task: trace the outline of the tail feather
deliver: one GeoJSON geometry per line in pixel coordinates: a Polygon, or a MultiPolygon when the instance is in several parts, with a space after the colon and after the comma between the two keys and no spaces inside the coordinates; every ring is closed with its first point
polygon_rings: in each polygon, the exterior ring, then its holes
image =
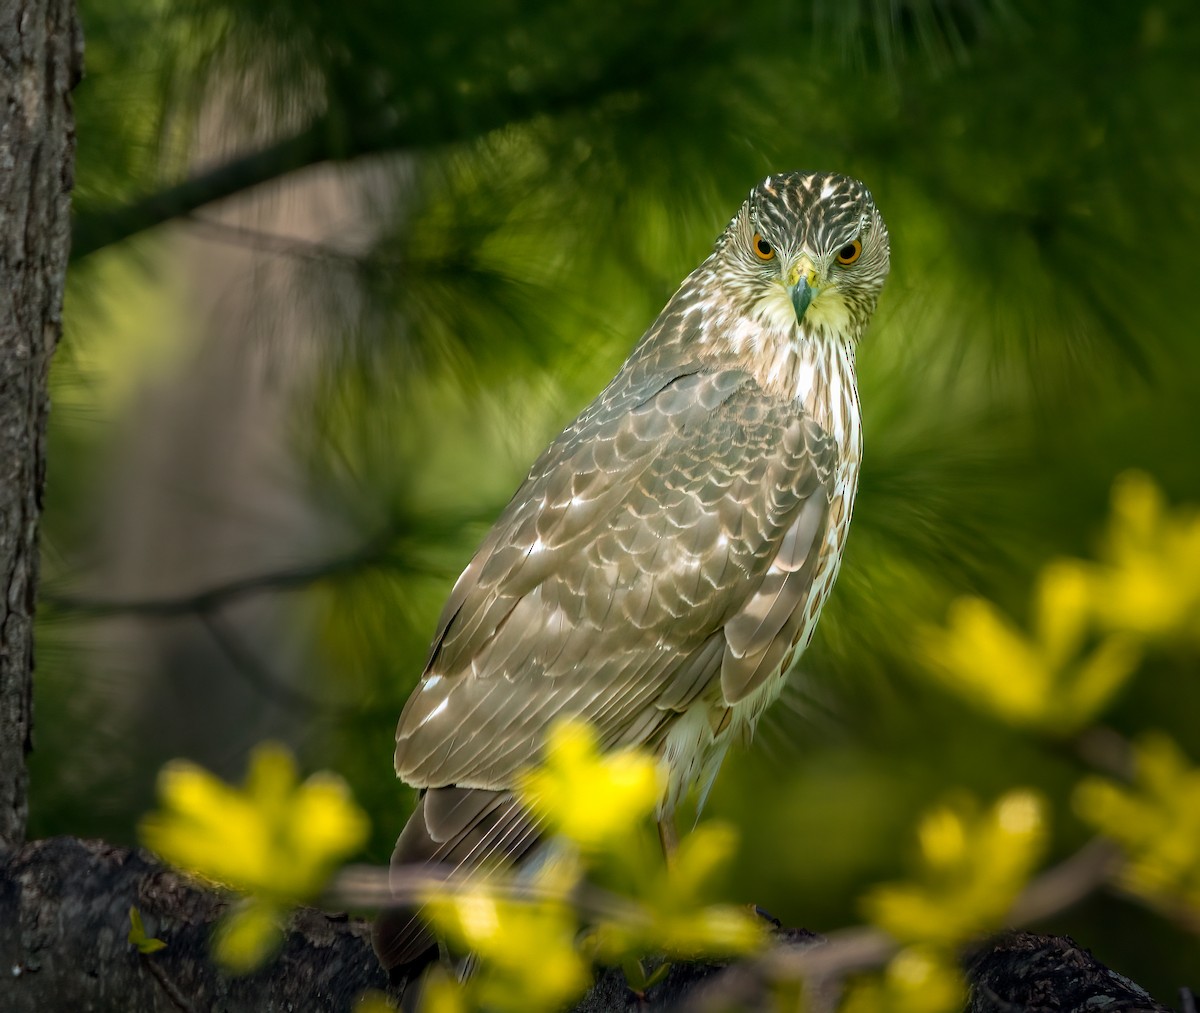
{"type": "MultiPolygon", "coordinates": [[[[426,790],[398,839],[391,861],[392,870],[415,865],[438,865],[458,873],[498,861],[511,864],[519,861],[537,841],[536,827],[512,793],[450,786],[426,790]]],[[[389,972],[412,973],[436,957],[435,936],[414,907],[399,907],[381,912],[373,927],[373,945],[382,964],[389,972]]]]}

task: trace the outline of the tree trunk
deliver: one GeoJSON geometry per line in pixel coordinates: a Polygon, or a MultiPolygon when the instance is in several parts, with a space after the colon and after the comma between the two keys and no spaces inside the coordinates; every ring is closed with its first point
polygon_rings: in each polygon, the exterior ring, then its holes
{"type": "Polygon", "coordinates": [[[51,357],[61,332],[61,310],[69,244],[69,198],[73,176],[74,132],[70,93],[81,72],[81,40],[72,0],[1,0],[0,5],[0,592],[0,853],[18,848],[24,839],[28,811],[25,760],[30,747],[33,655],[32,631],[38,562],[37,534],[45,469],[45,432],[48,407],[47,380],[51,357]]]}

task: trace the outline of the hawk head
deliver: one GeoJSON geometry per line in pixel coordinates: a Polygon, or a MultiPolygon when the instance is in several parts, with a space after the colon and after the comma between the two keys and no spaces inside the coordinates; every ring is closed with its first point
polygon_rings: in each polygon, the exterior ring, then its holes
{"type": "Polygon", "coordinates": [[[714,283],[736,315],[789,343],[799,336],[856,343],[872,315],[889,268],[888,232],[869,192],[858,180],[832,173],[796,172],[770,175],[754,188],[726,229],[707,263],[710,284],[714,283]]]}

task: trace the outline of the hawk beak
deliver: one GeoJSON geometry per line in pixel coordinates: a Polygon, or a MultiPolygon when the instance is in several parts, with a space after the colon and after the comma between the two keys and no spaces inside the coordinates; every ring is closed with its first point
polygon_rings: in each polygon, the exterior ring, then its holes
{"type": "Polygon", "coordinates": [[[786,286],[794,308],[797,322],[802,320],[807,309],[820,288],[818,273],[807,256],[802,256],[791,266],[786,279],[786,286]]]}

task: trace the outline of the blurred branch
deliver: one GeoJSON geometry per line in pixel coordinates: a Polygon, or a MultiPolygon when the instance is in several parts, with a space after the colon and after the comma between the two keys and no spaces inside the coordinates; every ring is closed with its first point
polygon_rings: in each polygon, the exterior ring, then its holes
{"type": "MultiPolygon", "coordinates": [[[[231,896],[172,870],[146,854],[92,841],[55,838],[34,842],[0,859],[0,960],[5,968],[5,1013],[34,1013],[47,1009],[86,1008],[99,1013],[138,1010],[173,1013],[180,1008],[176,998],[164,992],[163,980],[174,982],[193,1008],[242,1011],[284,1008],[350,1013],[363,990],[387,988],[386,978],[371,949],[366,923],[301,907],[291,914],[280,955],[255,974],[236,980],[236,989],[210,959],[210,937],[214,924],[231,903],[231,896]],[[167,943],[165,950],[137,958],[127,940],[129,907],[138,906],[149,932],[167,943]]],[[[1067,1011],[1103,1008],[1166,1012],[1133,983],[1104,967],[1067,939],[1017,933],[989,942],[973,957],[968,972],[972,1013],[1010,1009],[1067,1011]],[[1039,989],[1039,1002],[1018,1001],[1032,989],[1039,989]]],[[[620,969],[605,968],[577,1010],[643,1009],[710,1008],[711,988],[743,965],[678,962],[665,982],[643,997],[632,997],[620,969]]],[[[778,1009],[778,994],[760,989],[743,994],[738,1010],[778,1009]]],[[[870,955],[871,945],[864,946],[860,958],[870,955]]]]}
{"type": "Polygon", "coordinates": [[[1011,925],[1019,927],[1042,921],[1071,907],[1109,880],[1120,859],[1119,851],[1111,842],[1103,838],[1096,838],[1070,857],[1036,878],[1017,899],[1009,915],[1011,925]]]}
{"type": "Polygon", "coordinates": [[[303,168],[327,162],[347,162],[362,156],[415,151],[469,141],[509,124],[583,109],[601,100],[648,84],[659,75],[672,72],[674,53],[688,53],[695,62],[697,49],[715,43],[709,26],[700,21],[659,51],[655,60],[635,59],[640,40],[635,36],[610,55],[607,63],[577,78],[553,83],[539,91],[512,88],[507,82],[498,92],[481,86],[456,100],[464,103],[452,109],[426,95],[364,111],[351,117],[325,115],[298,133],[118,208],[81,213],[75,219],[71,251],[72,262],[145,230],[303,168]]]}
{"type": "Polygon", "coordinates": [[[309,165],[328,160],[333,157],[324,135],[329,133],[328,123],[319,122],[296,135],[125,205],[114,209],[81,213],[75,219],[72,236],[71,261],[77,261],[100,249],[222,198],[230,196],[309,165]]]}
{"type": "Polygon", "coordinates": [[[185,1013],[194,1013],[193,1009],[175,983],[170,979],[162,968],[159,962],[155,961],[152,956],[143,954],[141,958],[146,968],[159,982],[177,1009],[185,1013]]]}
{"type": "MultiPolygon", "coordinates": [[[[775,946],[756,960],[737,964],[711,983],[697,999],[696,1010],[736,1008],[739,996],[755,993],[765,983],[803,980],[808,994],[814,997],[814,1009],[833,1009],[833,999],[843,978],[851,974],[879,967],[888,962],[900,949],[898,942],[880,929],[863,926],[830,933],[823,944],[799,947],[792,945],[775,946]]],[[[1035,879],[1015,901],[1008,919],[1009,928],[1018,928],[1047,918],[1069,908],[1105,883],[1112,873],[1118,857],[1113,844],[1097,838],[1070,857],[1035,879]]]]}
{"type": "Polygon", "coordinates": [[[326,264],[358,266],[362,263],[361,257],[349,251],[341,250],[324,243],[316,242],[299,237],[287,236],[255,229],[189,213],[183,217],[200,237],[218,242],[226,242],[249,249],[326,264]]]}
{"type": "MultiPolygon", "coordinates": [[[[381,909],[391,906],[419,906],[433,893],[453,894],[477,889],[485,882],[489,891],[508,900],[531,903],[564,900],[562,890],[528,878],[481,875],[477,868],[464,873],[456,869],[431,863],[388,868],[366,865],[347,866],[337,873],[324,895],[324,902],[353,909],[381,909]]],[[[578,884],[567,900],[579,910],[594,918],[605,918],[630,922],[647,916],[646,908],[628,898],[585,881],[578,884]]]]}
{"type": "Polygon", "coordinates": [[[391,540],[390,532],[375,538],[348,554],[319,563],[239,578],[201,590],[181,595],[152,598],[102,599],[43,591],[40,601],[63,613],[88,618],[102,618],[119,615],[161,618],[208,612],[240,598],[268,591],[285,590],[302,587],[355,570],[388,564],[413,569],[409,562],[392,558],[385,550],[391,540]]]}

